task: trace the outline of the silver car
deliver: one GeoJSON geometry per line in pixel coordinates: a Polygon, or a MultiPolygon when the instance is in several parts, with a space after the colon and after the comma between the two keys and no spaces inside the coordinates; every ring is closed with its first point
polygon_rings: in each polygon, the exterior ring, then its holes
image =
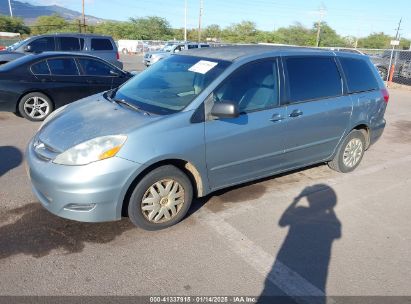
{"type": "Polygon", "coordinates": [[[143,58],[143,63],[147,66],[149,66],[163,59],[168,57],[173,54],[181,51],[201,48],[205,48],[210,47],[210,45],[202,43],[167,43],[162,49],[158,51],[146,52],[143,58]]]}
{"type": "Polygon", "coordinates": [[[383,132],[385,125],[384,115],[389,97],[383,82],[367,56],[347,53],[296,48],[257,46],[235,46],[188,51],[168,57],[133,78],[117,89],[91,96],[59,109],[51,114],[28,145],[26,153],[29,175],[34,193],[45,208],[56,215],[74,220],[92,222],[118,220],[127,215],[134,224],[148,230],[162,229],[184,219],[193,199],[205,196],[219,189],[326,161],[332,169],[341,172],[352,172],[360,163],[366,149],[377,141],[383,132]]]}

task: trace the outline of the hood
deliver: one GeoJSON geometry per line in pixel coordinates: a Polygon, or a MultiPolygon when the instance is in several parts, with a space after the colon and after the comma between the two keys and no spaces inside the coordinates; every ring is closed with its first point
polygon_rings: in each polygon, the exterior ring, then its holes
{"type": "Polygon", "coordinates": [[[115,103],[110,102],[103,97],[103,92],[86,98],[71,104],[54,118],[53,118],[42,127],[38,134],[39,140],[58,152],[62,152],[76,145],[91,139],[101,136],[109,135],[126,134],[126,135],[137,128],[157,120],[161,119],[161,116],[149,116],[124,107],[115,103]]]}

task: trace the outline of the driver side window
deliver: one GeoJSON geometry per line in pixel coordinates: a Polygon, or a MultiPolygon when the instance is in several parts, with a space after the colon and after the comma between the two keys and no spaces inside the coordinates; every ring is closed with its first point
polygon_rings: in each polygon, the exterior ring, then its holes
{"type": "Polygon", "coordinates": [[[274,107],[278,105],[279,97],[277,63],[277,59],[268,59],[249,63],[241,67],[232,73],[223,83],[223,84],[214,91],[213,96],[214,102],[234,102],[238,107],[240,113],[245,113],[262,110],[274,107]]]}
{"type": "Polygon", "coordinates": [[[31,47],[31,51],[34,52],[40,52],[51,51],[55,51],[55,42],[53,37],[42,37],[31,42],[29,45],[31,47]]]}

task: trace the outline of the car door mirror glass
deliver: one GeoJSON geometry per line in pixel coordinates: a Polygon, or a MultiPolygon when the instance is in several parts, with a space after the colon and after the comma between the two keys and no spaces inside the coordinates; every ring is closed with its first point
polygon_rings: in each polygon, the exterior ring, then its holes
{"type": "Polygon", "coordinates": [[[219,102],[214,104],[211,110],[211,115],[220,118],[235,118],[239,116],[239,110],[237,104],[233,102],[229,101],[222,101],[224,102],[219,102]]]}

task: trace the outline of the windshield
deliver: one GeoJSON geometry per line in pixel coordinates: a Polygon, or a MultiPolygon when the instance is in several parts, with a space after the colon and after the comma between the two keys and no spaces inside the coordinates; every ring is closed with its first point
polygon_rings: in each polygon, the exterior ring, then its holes
{"type": "Polygon", "coordinates": [[[214,60],[198,57],[174,55],[160,61],[131,79],[118,89],[112,98],[116,100],[123,100],[147,112],[156,114],[165,115],[180,111],[188,105],[217,77],[225,70],[230,63],[226,61],[214,60]]]}
{"type": "Polygon", "coordinates": [[[26,40],[19,41],[7,47],[6,50],[11,51],[13,51],[20,47],[21,45],[25,43],[28,39],[24,39],[26,40]]]}

